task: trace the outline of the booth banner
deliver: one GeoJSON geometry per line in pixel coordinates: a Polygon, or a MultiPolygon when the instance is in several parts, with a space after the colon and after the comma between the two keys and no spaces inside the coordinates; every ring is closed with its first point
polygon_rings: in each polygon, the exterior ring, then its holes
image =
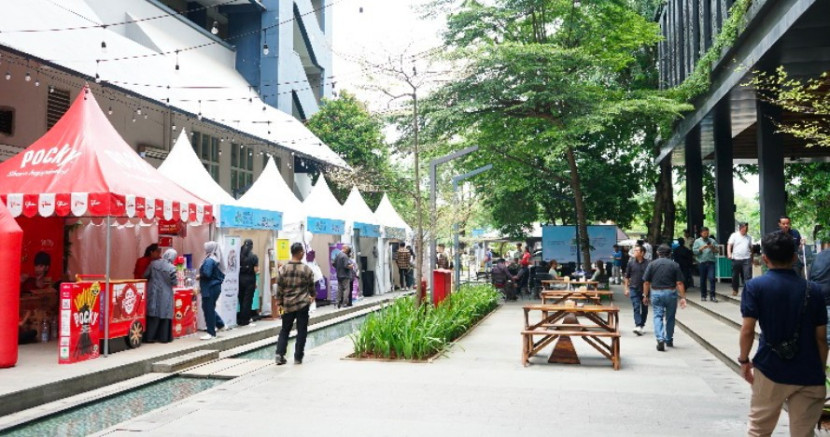
{"type": "Polygon", "coordinates": [[[228,205],[219,205],[218,226],[222,228],[252,229],[261,230],[271,230],[278,231],[282,229],[282,213],[277,211],[262,210],[228,205]]]}
{"type": "Polygon", "coordinates": [[[59,359],[59,364],[67,364],[97,358],[100,354],[99,346],[100,330],[100,306],[101,284],[97,282],[80,282],[78,283],[62,283],[60,293],[59,359]]]}
{"type": "Polygon", "coordinates": [[[196,313],[198,312],[197,301],[194,297],[194,291],[190,288],[174,288],[174,307],[173,334],[174,338],[178,338],[196,333],[197,327],[196,313]]]}
{"type": "Polygon", "coordinates": [[[16,220],[23,231],[23,240],[21,266],[21,273],[31,278],[35,278],[40,273],[49,278],[53,283],[60,279],[62,267],[64,240],[64,220],[59,218],[51,218],[34,217],[16,220]],[[36,262],[41,263],[45,262],[48,264],[36,266],[36,262]]]}
{"type": "Polygon", "coordinates": [[[345,224],[343,220],[326,219],[314,217],[307,217],[307,230],[313,234],[322,234],[343,235],[345,231],[345,224]]]}
{"type": "Polygon", "coordinates": [[[355,222],[353,226],[354,229],[359,231],[361,237],[370,238],[380,238],[380,226],[358,222],[355,222]]]}
{"type": "Polygon", "coordinates": [[[406,240],[406,230],[402,228],[383,227],[384,234],[386,239],[395,239],[403,241],[406,240]]]}
{"type": "Polygon", "coordinates": [[[225,264],[225,278],[221,287],[221,294],[218,300],[216,310],[219,315],[227,327],[236,326],[236,318],[238,303],[240,260],[240,254],[242,242],[240,237],[236,236],[224,236],[221,241],[225,264]]]}
{"type": "MultiPolygon", "coordinates": [[[[543,260],[556,260],[560,263],[577,262],[576,249],[576,231],[574,226],[542,226],[542,233],[543,260]]],[[[591,249],[590,254],[592,260],[611,260],[613,256],[613,246],[616,242],[616,226],[588,226],[588,236],[591,249]]]]}
{"type": "MultiPolygon", "coordinates": [[[[345,243],[340,242],[340,243],[329,244],[330,275],[329,284],[329,300],[335,304],[338,300],[338,281],[334,262],[336,257],[341,251],[345,243]]],[[[355,280],[352,283],[352,299],[356,299],[359,295],[359,281],[355,280]]]]}
{"type": "Polygon", "coordinates": [[[291,258],[290,249],[291,243],[289,239],[283,239],[281,238],[276,240],[277,256],[277,261],[289,261],[291,258]]]}
{"type": "MultiPolygon", "coordinates": [[[[110,288],[109,293],[111,304],[109,314],[110,323],[109,334],[109,339],[125,337],[131,334],[130,328],[135,324],[141,325],[140,333],[146,329],[146,308],[147,282],[143,280],[126,280],[122,281],[110,282],[110,288]]],[[[101,283],[102,287],[106,283],[101,283]]],[[[103,327],[101,330],[103,334],[103,327]]]]}

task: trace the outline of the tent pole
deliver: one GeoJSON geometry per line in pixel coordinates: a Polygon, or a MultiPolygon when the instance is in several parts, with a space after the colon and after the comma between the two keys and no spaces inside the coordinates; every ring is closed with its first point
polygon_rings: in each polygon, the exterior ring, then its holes
{"type": "Polygon", "coordinates": [[[110,299],[109,295],[110,285],[111,259],[111,217],[109,214],[106,218],[106,252],[105,275],[105,287],[102,300],[104,323],[104,356],[107,357],[109,352],[109,305],[110,299]]]}

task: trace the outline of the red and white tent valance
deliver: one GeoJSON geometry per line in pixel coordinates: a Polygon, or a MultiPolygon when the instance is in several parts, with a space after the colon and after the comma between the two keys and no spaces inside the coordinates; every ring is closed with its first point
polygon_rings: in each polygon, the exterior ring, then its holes
{"type": "Polygon", "coordinates": [[[213,218],[212,206],[193,203],[184,203],[168,200],[139,197],[132,195],[123,196],[109,193],[51,193],[33,194],[9,193],[0,197],[7,205],[12,217],[22,216],[27,217],[49,217],[53,216],[64,217],[82,217],[86,216],[101,217],[106,216],[136,218],[151,220],[156,219],[189,222],[197,224],[211,222],[213,218]]]}

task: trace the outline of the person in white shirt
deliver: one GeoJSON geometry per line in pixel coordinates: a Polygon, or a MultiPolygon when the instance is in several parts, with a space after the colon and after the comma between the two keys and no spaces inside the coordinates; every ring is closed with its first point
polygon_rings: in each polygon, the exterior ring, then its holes
{"type": "Polygon", "coordinates": [[[742,278],[744,285],[752,278],[752,249],[753,241],[751,236],[747,234],[748,227],[748,223],[744,222],[739,222],[737,231],[730,236],[727,243],[727,257],[732,260],[732,295],[737,296],[739,291],[740,279],[742,278]]]}
{"type": "Polygon", "coordinates": [[[653,257],[653,250],[652,246],[647,240],[643,239],[643,241],[642,245],[644,249],[644,257],[647,261],[651,261],[653,257]]]}

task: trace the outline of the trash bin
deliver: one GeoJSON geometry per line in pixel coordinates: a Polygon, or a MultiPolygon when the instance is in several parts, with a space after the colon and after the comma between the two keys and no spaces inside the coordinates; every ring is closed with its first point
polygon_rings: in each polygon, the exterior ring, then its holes
{"type": "Polygon", "coordinates": [[[437,306],[441,302],[451,293],[452,281],[452,270],[437,269],[433,271],[433,304],[437,306]]]}

